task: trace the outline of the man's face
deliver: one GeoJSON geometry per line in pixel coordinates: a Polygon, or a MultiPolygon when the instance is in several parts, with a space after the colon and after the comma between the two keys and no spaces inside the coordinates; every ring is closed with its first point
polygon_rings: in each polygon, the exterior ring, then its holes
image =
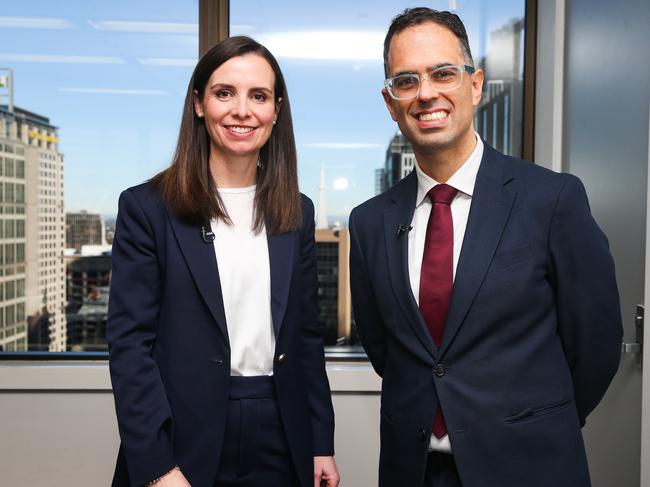
{"type": "Polygon", "coordinates": [[[392,38],[388,55],[389,77],[404,73],[416,73],[421,77],[419,95],[411,100],[394,100],[384,88],[382,93],[389,112],[405,136],[413,145],[416,155],[433,155],[440,150],[471,150],[474,144],[473,109],[480,101],[484,74],[478,69],[474,74],[464,73],[461,85],[455,90],[441,93],[436,91],[427,80],[421,80],[428,70],[446,64],[463,66],[466,62],[458,40],[450,30],[431,22],[407,28],[392,38]]]}

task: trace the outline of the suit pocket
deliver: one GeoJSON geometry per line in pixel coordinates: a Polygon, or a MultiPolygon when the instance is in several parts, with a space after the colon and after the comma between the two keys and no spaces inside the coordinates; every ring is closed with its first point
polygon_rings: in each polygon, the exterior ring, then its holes
{"type": "Polygon", "coordinates": [[[493,272],[504,269],[525,261],[532,257],[532,246],[530,242],[526,243],[526,244],[495,254],[490,271],[493,272]]]}
{"type": "Polygon", "coordinates": [[[514,424],[545,416],[564,409],[574,402],[573,396],[569,396],[564,399],[533,408],[527,408],[514,414],[505,417],[504,421],[510,424],[514,424]]]}

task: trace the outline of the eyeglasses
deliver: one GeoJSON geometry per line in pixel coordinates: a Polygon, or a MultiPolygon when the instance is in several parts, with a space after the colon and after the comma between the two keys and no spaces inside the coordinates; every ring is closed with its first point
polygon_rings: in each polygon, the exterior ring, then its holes
{"type": "Polygon", "coordinates": [[[457,89],[462,83],[464,71],[471,74],[475,71],[474,67],[467,65],[447,65],[433,69],[427,71],[425,76],[421,77],[416,73],[406,73],[385,79],[384,85],[390,96],[397,100],[403,100],[410,99],[418,97],[422,81],[426,79],[430,82],[435,90],[439,92],[447,92],[457,89]]]}

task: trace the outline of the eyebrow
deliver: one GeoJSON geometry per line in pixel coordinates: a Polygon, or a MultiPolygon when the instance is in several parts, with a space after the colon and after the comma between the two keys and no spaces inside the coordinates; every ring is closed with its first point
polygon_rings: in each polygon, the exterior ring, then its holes
{"type": "MultiPolygon", "coordinates": [[[[453,66],[454,64],[450,62],[442,62],[444,63],[439,63],[435,65],[427,67],[427,71],[431,71],[437,69],[449,66],[453,66]]],[[[411,75],[415,75],[420,74],[416,71],[411,71],[413,70],[409,71],[401,71],[391,76],[392,77],[394,77],[407,74],[411,75]]]]}
{"type": "MultiPolygon", "coordinates": [[[[236,87],[232,85],[225,83],[215,83],[208,88],[211,90],[213,90],[217,88],[221,88],[232,89],[236,91],[236,87]]],[[[270,94],[273,94],[273,90],[270,89],[265,87],[253,87],[248,90],[249,92],[254,91],[263,91],[270,94]]]]}

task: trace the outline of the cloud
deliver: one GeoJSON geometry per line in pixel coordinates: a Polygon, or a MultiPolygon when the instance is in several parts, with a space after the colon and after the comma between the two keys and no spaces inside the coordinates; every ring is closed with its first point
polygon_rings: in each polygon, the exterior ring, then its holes
{"type": "Polygon", "coordinates": [[[192,23],[158,22],[132,21],[100,20],[88,20],[89,24],[97,30],[106,31],[149,33],[182,34],[198,34],[198,23],[192,23]]]}
{"type": "Polygon", "coordinates": [[[59,55],[37,54],[4,53],[0,53],[0,61],[7,62],[20,62],[43,63],[51,63],[90,64],[125,64],[124,60],[118,57],[112,56],[94,56],[72,55],[59,55]]]}
{"type": "Polygon", "coordinates": [[[141,65],[150,66],[180,67],[192,67],[196,65],[198,59],[188,58],[137,58],[137,60],[141,65]]]}
{"type": "Polygon", "coordinates": [[[342,149],[346,150],[351,149],[370,149],[381,148],[385,145],[374,143],[350,142],[317,142],[315,143],[304,143],[299,145],[310,148],[333,149],[342,149]]]}
{"type": "Polygon", "coordinates": [[[380,61],[383,55],[382,51],[385,32],[378,30],[360,30],[356,31],[342,30],[311,30],[309,31],[284,31],[258,34],[256,38],[268,48],[276,57],[285,58],[321,60],[365,60],[380,61]]]}
{"type": "Polygon", "coordinates": [[[164,96],[169,94],[166,91],[153,89],[127,89],[105,88],[95,88],[73,87],[67,88],[59,88],[58,91],[68,93],[95,94],[125,95],[155,96],[164,96]]]}
{"type": "Polygon", "coordinates": [[[333,189],[336,190],[344,190],[348,188],[348,178],[344,177],[340,178],[338,178],[334,180],[333,185],[333,189]]]}
{"type": "Polygon", "coordinates": [[[0,28],[13,28],[36,29],[71,29],[75,27],[73,23],[65,19],[38,17],[0,17],[0,28]]]}
{"type": "Polygon", "coordinates": [[[256,30],[253,25],[243,24],[232,24],[229,26],[230,36],[239,35],[249,35],[256,30]]]}

